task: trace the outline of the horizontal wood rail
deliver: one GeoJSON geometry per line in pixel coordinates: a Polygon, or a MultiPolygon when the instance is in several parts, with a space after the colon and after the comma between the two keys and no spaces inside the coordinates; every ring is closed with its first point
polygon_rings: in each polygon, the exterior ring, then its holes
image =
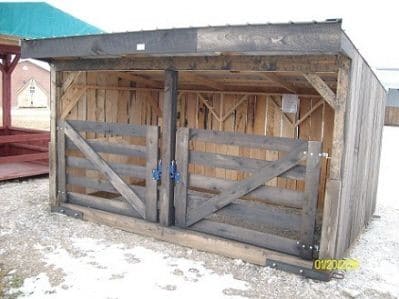
{"type": "MultiPolygon", "coordinates": [[[[145,146],[138,145],[122,144],[114,142],[110,142],[93,140],[87,140],[87,142],[95,151],[103,153],[108,153],[118,155],[130,156],[145,157],[147,156],[146,150],[145,146]]],[[[77,149],[76,145],[73,144],[70,140],[66,140],[66,149],[77,149]]]]}
{"type": "MultiPolygon", "coordinates": [[[[190,163],[215,167],[242,171],[252,173],[256,172],[261,167],[269,165],[274,161],[270,161],[252,158],[248,158],[237,156],[226,155],[214,153],[194,151],[190,151],[189,155],[190,163]]],[[[284,173],[280,175],[282,177],[297,180],[304,180],[305,176],[305,167],[301,165],[298,165],[284,173]]]]}
{"type": "MultiPolygon", "coordinates": [[[[137,178],[146,179],[146,168],[143,166],[131,165],[119,163],[108,163],[117,174],[124,176],[129,176],[137,178]]],[[[76,157],[68,156],[66,159],[66,167],[80,168],[90,170],[98,170],[88,159],[76,157]]]]}
{"type": "Polygon", "coordinates": [[[0,157],[0,163],[7,163],[24,162],[28,162],[40,160],[44,160],[48,159],[48,153],[46,152],[42,153],[23,154],[8,156],[0,157]]]}
{"type": "Polygon", "coordinates": [[[49,141],[50,137],[50,133],[39,133],[37,134],[25,134],[5,135],[0,136],[0,144],[15,143],[25,142],[32,141],[49,141]]]}
{"type": "Polygon", "coordinates": [[[296,139],[280,137],[271,137],[260,135],[256,135],[234,132],[214,131],[199,129],[190,129],[190,140],[196,140],[211,143],[230,145],[236,145],[236,146],[260,148],[269,150],[282,151],[289,151],[296,147],[306,145],[306,141],[296,139]]]}
{"type": "Polygon", "coordinates": [[[123,136],[136,136],[145,137],[147,133],[147,126],[132,125],[128,124],[110,123],[90,121],[68,120],[68,122],[76,131],[83,132],[81,131],[90,132],[94,132],[102,134],[118,135],[123,136]]]}

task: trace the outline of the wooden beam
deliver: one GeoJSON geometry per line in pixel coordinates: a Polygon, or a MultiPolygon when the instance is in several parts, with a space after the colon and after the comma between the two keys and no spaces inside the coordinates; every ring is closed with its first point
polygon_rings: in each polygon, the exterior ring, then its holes
{"type": "Polygon", "coordinates": [[[161,157],[162,161],[162,175],[160,206],[160,225],[168,226],[173,223],[173,219],[174,183],[169,174],[169,166],[171,161],[175,160],[176,127],[177,115],[177,96],[178,72],[169,68],[165,72],[165,81],[163,105],[163,112],[162,143],[161,157]]]}
{"type": "Polygon", "coordinates": [[[220,116],[215,112],[214,107],[210,106],[210,104],[208,102],[201,93],[197,93],[197,95],[202,103],[205,105],[217,120],[219,122],[221,122],[222,121],[220,116]]]}
{"type": "Polygon", "coordinates": [[[228,111],[222,116],[221,121],[222,122],[224,122],[230,115],[231,114],[245,101],[247,100],[248,96],[249,95],[243,95],[239,101],[228,111]]]}
{"type": "Polygon", "coordinates": [[[300,125],[300,124],[313,114],[318,108],[324,104],[324,102],[325,101],[321,100],[306,113],[293,125],[296,127],[300,125]]]}
{"type": "Polygon", "coordinates": [[[337,258],[342,256],[337,256],[342,248],[343,244],[341,244],[338,237],[339,231],[339,218],[343,213],[339,210],[345,206],[341,206],[342,190],[342,171],[345,147],[344,141],[345,131],[345,125],[346,105],[349,94],[350,69],[351,63],[349,59],[345,59],[340,67],[338,74],[337,95],[337,103],[334,115],[334,126],[333,133],[332,154],[330,162],[330,169],[329,178],[327,179],[326,192],[324,204],[322,230],[320,244],[320,258],[337,258]]]}
{"type": "Polygon", "coordinates": [[[258,73],[258,75],[271,81],[278,84],[284,88],[288,91],[293,93],[297,93],[296,88],[295,86],[294,86],[290,83],[284,80],[275,74],[273,73],[264,73],[260,72],[262,73],[258,73]]]}
{"type": "Polygon", "coordinates": [[[151,87],[162,88],[162,82],[155,80],[151,79],[144,75],[134,74],[130,72],[117,72],[116,74],[119,78],[138,83],[146,85],[151,87]]]}
{"type": "Polygon", "coordinates": [[[319,75],[312,73],[303,73],[304,78],[309,82],[312,86],[323,98],[334,110],[336,107],[336,96],[335,94],[330,88],[319,76],[319,75]]]}
{"type": "MultiPolygon", "coordinates": [[[[179,94],[184,93],[198,93],[225,95],[253,95],[276,96],[281,96],[282,92],[276,92],[254,91],[237,90],[219,91],[212,90],[192,89],[179,89],[179,94]]],[[[163,91],[163,89],[159,88],[134,87],[118,86],[107,85],[107,86],[94,85],[90,84],[86,85],[74,84],[73,87],[80,89],[84,88],[91,89],[117,90],[120,91],[163,91]]],[[[299,93],[298,96],[306,97],[311,98],[318,98],[322,97],[318,94],[304,93],[299,93]]]]}
{"type": "Polygon", "coordinates": [[[213,253],[232,258],[239,259],[262,266],[265,266],[268,259],[279,261],[299,266],[308,269],[312,269],[313,263],[290,255],[234,241],[221,238],[214,236],[175,227],[164,227],[150,222],[135,218],[123,216],[84,207],[78,205],[64,204],[65,206],[83,213],[84,220],[106,225],[126,231],[168,242],[175,244],[213,253]]]}
{"type": "Polygon", "coordinates": [[[59,100],[61,93],[61,73],[55,71],[54,67],[51,67],[50,72],[50,132],[49,155],[49,196],[50,206],[53,207],[59,206],[60,202],[60,198],[58,197],[57,168],[58,161],[57,148],[57,129],[59,111],[59,107],[60,103],[59,100]]]}
{"type": "Polygon", "coordinates": [[[60,117],[61,120],[64,120],[76,105],[85,92],[86,92],[87,88],[84,88],[80,89],[76,89],[74,93],[72,95],[70,101],[67,105],[63,110],[60,117]]]}
{"type": "Polygon", "coordinates": [[[312,73],[321,72],[334,73],[338,72],[337,59],[336,55],[309,55],[287,56],[254,55],[243,56],[222,55],[218,56],[195,56],[185,57],[181,56],[161,57],[138,57],[130,58],[126,57],[120,58],[62,60],[54,61],[57,70],[64,71],[89,70],[119,70],[162,70],[170,68],[176,69],[182,71],[204,70],[217,71],[241,71],[264,72],[297,72],[312,73]]]}
{"type": "Polygon", "coordinates": [[[121,178],[111,167],[107,162],[102,159],[100,155],[95,152],[86,141],[82,138],[78,132],[73,129],[68,123],[69,122],[64,122],[65,129],[65,135],[70,139],[101,174],[105,175],[110,182],[113,186],[136,211],[144,218],[145,216],[145,206],[142,200],[121,178]]]}
{"type": "Polygon", "coordinates": [[[197,74],[192,72],[184,72],[180,77],[180,82],[186,80],[184,79],[188,79],[188,81],[193,81],[195,84],[207,86],[220,91],[225,90],[225,86],[221,83],[210,79],[202,75],[197,74]]]}
{"type": "Polygon", "coordinates": [[[69,75],[64,81],[61,88],[61,92],[64,94],[71,86],[80,75],[83,72],[79,71],[77,72],[73,72],[69,74],[69,75]]]}

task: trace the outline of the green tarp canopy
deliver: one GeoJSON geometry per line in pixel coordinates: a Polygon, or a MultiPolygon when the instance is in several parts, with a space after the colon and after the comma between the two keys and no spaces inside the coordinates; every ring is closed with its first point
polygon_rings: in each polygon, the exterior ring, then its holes
{"type": "Polygon", "coordinates": [[[55,37],[95,34],[103,33],[102,30],[78,19],[44,2],[0,2],[0,35],[16,36],[22,38],[31,39],[55,37]]]}

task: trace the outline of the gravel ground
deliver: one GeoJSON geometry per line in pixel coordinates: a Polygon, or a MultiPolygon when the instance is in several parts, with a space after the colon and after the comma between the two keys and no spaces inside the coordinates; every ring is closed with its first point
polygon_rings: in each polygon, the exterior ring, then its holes
{"type": "Polygon", "coordinates": [[[28,297],[33,298],[87,298],[87,294],[92,294],[91,298],[131,298],[133,294],[137,295],[136,290],[141,290],[137,297],[144,297],[147,293],[153,275],[162,272],[162,275],[153,279],[164,282],[153,287],[159,289],[152,298],[183,298],[183,290],[190,290],[191,298],[290,298],[338,298],[397,298],[399,294],[399,237],[394,228],[399,227],[399,204],[394,198],[394,193],[390,193],[390,200],[379,201],[377,212],[380,218],[376,217],[369,226],[348,255],[360,261],[360,269],[346,273],[345,280],[333,280],[327,283],[314,281],[291,274],[183,247],[128,233],[105,226],[84,222],[49,212],[48,197],[48,178],[39,178],[30,180],[0,183],[0,289],[4,298],[28,297]],[[116,292],[112,295],[104,293],[89,293],[96,289],[102,290],[101,286],[117,290],[124,288],[122,292],[116,292]],[[141,279],[139,283],[129,275],[129,269],[136,269],[141,279]],[[105,273],[101,277],[95,273],[105,273]],[[118,257],[131,257],[124,260],[118,257]],[[88,290],[83,282],[87,282],[88,290]],[[141,265],[139,269],[134,265],[141,265]]]}

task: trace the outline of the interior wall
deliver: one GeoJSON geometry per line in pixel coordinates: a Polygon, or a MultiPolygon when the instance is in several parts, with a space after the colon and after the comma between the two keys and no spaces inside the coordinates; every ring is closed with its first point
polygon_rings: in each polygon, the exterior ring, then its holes
{"type": "MultiPolygon", "coordinates": [[[[313,108],[322,99],[316,97],[308,98],[300,98],[299,113],[285,114],[281,111],[281,96],[254,95],[236,94],[216,92],[212,93],[199,93],[194,91],[190,92],[179,93],[178,102],[178,126],[254,134],[270,136],[297,138],[308,140],[323,141],[323,152],[331,154],[334,113],[333,109],[326,104],[320,105],[310,116],[305,119],[296,127],[295,122],[299,120],[313,108]]],[[[113,90],[108,87],[141,87],[138,83],[120,78],[114,72],[82,72],[76,80],[76,84],[97,87],[87,89],[66,119],[85,120],[133,124],[156,125],[162,126],[162,112],[163,90],[113,90]]],[[[278,159],[278,153],[264,150],[197,142],[193,146],[195,150],[270,160],[278,159]]],[[[247,174],[236,171],[192,165],[190,170],[195,173],[222,178],[237,180],[244,178],[247,174]]],[[[143,144],[144,140],[132,137],[106,137],[91,133],[86,133],[88,139],[106,139],[112,142],[120,142],[130,144],[143,144]]],[[[268,182],[268,185],[303,191],[303,183],[283,178],[279,178],[268,182]]],[[[322,206],[329,161],[328,159],[322,159],[322,171],[319,195],[319,207],[322,206]]],[[[120,156],[102,154],[108,161],[123,163],[140,164],[144,162],[137,158],[126,158],[122,161],[120,156]]],[[[94,171],[87,171],[70,168],[69,173],[79,176],[99,177],[94,171]]],[[[62,111],[72,99],[67,93],[62,99],[60,106],[62,111]]],[[[61,81],[66,82],[72,73],[63,72],[61,81]]],[[[80,192],[85,191],[80,187],[70,187],[71,191],[80,192]]],[[[77,152],[69,150],[66,155],[81,155],[77,152]]]]}

